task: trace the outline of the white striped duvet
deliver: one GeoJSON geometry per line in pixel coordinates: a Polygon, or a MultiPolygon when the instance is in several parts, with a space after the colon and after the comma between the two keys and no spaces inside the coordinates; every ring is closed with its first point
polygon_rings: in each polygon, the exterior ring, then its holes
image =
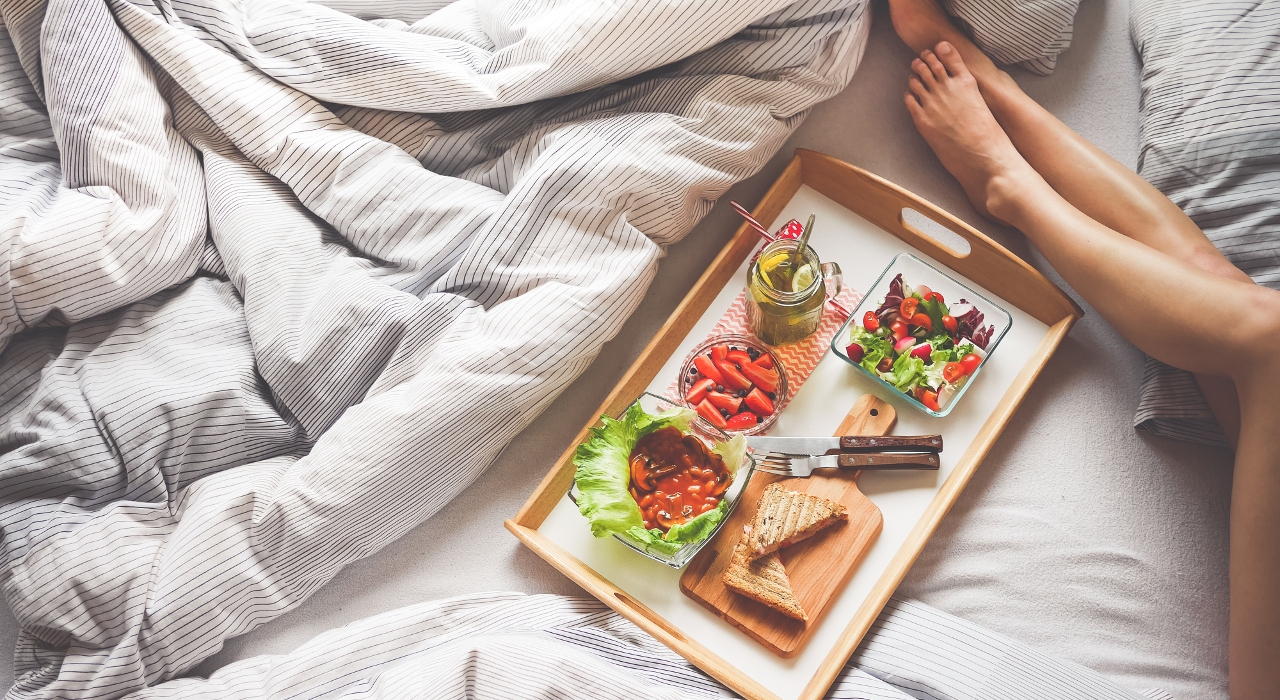
{"type": "MultiPolygon", "coordinates": [[[[268,0],[0,0],[0,458],[0,585],[22,629],[9,698],[284,697],[674,698],[720,696],[722,688],[594,601],[490,593],[412,606],[329,632],[285,657],[262,657],[232,664],[208,680],[179,677],[237,635],[294,608],[345,565],[384,546],[451,500],[595,355],[641,300],[665,244],[683,237],[728,186],[760,168],[815,103],[843,88],[859,61],[870,19],[859,0],[705,2],[644,0],[629,3],[334,0],[326,5],[268,0]]],[[[1077,667],[1065,666],[917,603],[895,602],[830,693],[832,698],[1134,696],[1077,667]]]]}
{"type": "MultiPolygon", "coordinates": [[[[201,697],[215,700],[264,697],[316,700],[323,698],[490,698],[509,700],[576,698],[595,700],[669,700],[725,697],[728,691],[596,600],[491,592],[420,604],[378,615],[320,635],[287,655],[255,657],[230,664],[205,679],[178,679],[135,694],[133,698],[201,697]]],[[[1028,697],[1043,700],[1173,700],[1162,691],[1127,692],[1085,668],[1056,661],[1012,641],[919,603],[893,599],[826,695],[831,700],[1023,700],[1028,697]]]]}
{"type": "Polygon", "coordinates": [[[665,244],[683,237],[730,185],[757,170],[802,120],[810,106],[842,89],[857,65],[869,26],[860,0],[706,2],[679,0],[339,4],[340,9],[289,0],[1,0],[6,30],[0,37],[0,520],[5,598],[22,626],[11,697],[109,698],[180,675],[235,636],[290,610],[349,562],[370,554],[432,514],[468,484],[590,361],[640,302],[665,244]]]}

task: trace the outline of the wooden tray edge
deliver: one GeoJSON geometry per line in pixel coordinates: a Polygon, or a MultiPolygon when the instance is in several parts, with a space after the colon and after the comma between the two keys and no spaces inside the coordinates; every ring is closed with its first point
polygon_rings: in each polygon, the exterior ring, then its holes
{"type": "Polygon", "coordinates": [[[783,700],[697,642],[683,634],[678,628],[610,582],[585,564],[534,529],[523,526],[510,519],[503,523],[521,542],[593,596],[667,646],[694,665],[750,700],[783,700]]]}

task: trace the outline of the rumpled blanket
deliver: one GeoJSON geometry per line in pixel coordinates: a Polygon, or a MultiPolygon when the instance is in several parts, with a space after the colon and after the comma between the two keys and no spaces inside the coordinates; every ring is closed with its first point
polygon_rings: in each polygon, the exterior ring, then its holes
{"type": "MultiPolygon", "coordinates": [[[[226,665],[206,679],[181,678],[134,694],[129,700],[157,700],[188,697],[216,700],[282,697],[298,700],[389,698],[531,700],[570,698],[589,700],[710,700],[727,696],[725,688],[596,600],[512,593],[481,593],[414,605],[380,614],[322,634],[285,655],[255,657],[226,665]]],[[[1174,700],[1162,690],[1129,691],[1078,665],[1057,661],[993,632],[914,601],[892,599],[829,690],[827,700],[1026,700],[1174,700]]]]}
{"type": "Polygon", "coordinates": [[[114,698],[180,675],[236,636],[295,607],[346,564],[374,552],[431,515],[465,487],[590,362],[641,301],[666,245],[683,237],[729,186],[759,169],[815,104],[842,89],[859,63],[869,23],[864,0],[641,0],[608,3],[582,0],[0,0],[0,429],[0,585],[22,629],[9,697],[114,698]]]}

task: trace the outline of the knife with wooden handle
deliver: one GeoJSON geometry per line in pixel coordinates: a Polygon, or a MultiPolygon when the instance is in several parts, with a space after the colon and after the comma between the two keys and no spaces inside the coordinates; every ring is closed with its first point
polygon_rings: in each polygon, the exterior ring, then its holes
{"type": "Polygon", "coordinates": [[[943,448],[942,435],[904,436],[868,436],[846,435],[839,437],[792,437],[748,436],[747,445],[753,450],[796,455],[818,455],[842,452],[940,452],[943,448]]]}

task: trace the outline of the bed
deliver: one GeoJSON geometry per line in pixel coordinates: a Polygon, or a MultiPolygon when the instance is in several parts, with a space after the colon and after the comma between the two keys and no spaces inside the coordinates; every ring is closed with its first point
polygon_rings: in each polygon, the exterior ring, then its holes
{"type": "MultiPolygon", "coordinates": [[[[1227,527],[1231,458],[1223,449],[1175,443],[1131,430],[1145,359],[1095,313],[1087,313],[1063,345],[897,594],[1015,639],[1047,655],[1091,668],[1125,689],[1161,688],[1180,700],[1226,697],[1227,527]]],[[[408,605],[491,591],[580,596],[578,589],[513,539],[502,527],[643,347],[737,225],[727,200],[756,201],[799,146],[817,150],[862,167],[920,194],[986,232],[1062,283],[1018,235],[980,220],[911,126],[900,100],[911,52],[894,35],[883,4],[875,4],[863,62],[846,89],[818,106],[755,175],[729,189],[701,223],[667,251],[642,304],[584,372],[515,437],[494,463],[432,517],[371,556],[350,564],[294,609],[228,642],[192,672],[203,676],[236,661],[292,651],[318,635],[408,605]]],[[[1049,76],[1016,75],[1028,92],[1079,132],[1128,165],[1137,165],[1139,152],[1139,62],[1130,40],[1127,7],[1094,1],[1079,7],[1072,43],[1049,76]]],[[[5,608],[0,611],[0,648],[13,648],[19,626],[5,608]]],[[[13,681],[12,657],[0,654],[0,686],[13,681]]],[[[499,596],[496,604],[521,604],[499,596]]]]}

